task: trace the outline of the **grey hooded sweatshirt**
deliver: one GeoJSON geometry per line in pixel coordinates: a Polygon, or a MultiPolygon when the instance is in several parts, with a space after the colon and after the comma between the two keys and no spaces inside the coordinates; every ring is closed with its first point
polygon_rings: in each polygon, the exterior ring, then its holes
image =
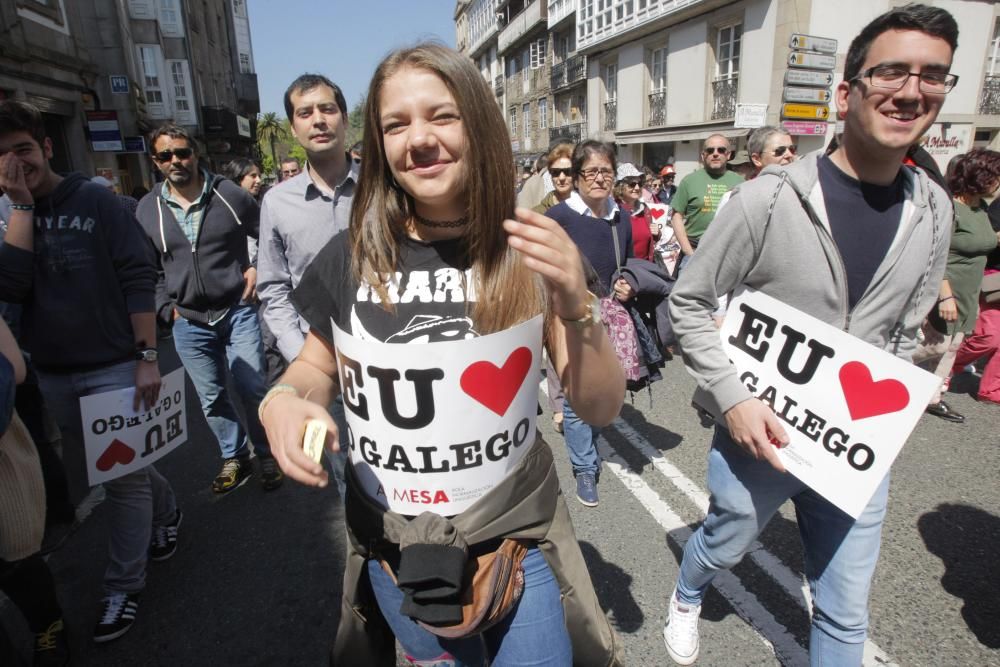
{"type": "Polygon", "coordinates": [[[822,151],[816,151],[789,165],[768,167],[757,178],[739,186],[716,217],[670,295],[670,313],[687,368],[699,383],[693,401],[718,416],[751,396],[725,353],[711,314],[717,304],[717,296],[751,287],[909,362],[916,344],[916,333],[928,311],[933,307],[944,272],[953,221],[952,203],[946,193],[920,170],[904,166],[906,200],[897,234],[862,298],[849,310],[846,269],[831,232],[816,165],[822,151]]]}

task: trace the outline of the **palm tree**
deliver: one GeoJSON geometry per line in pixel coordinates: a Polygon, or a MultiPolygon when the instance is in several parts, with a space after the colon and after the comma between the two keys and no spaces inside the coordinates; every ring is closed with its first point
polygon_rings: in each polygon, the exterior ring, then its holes
{"type": "Polygon", "coordinates": [[[280,140],[286,138],[286,133],[283,125],[276,112],[267,112],[260,115],[257,125],[257,132],[258,142],[266,142],[269,144],[272,161],[277,171],[278,163],[276,156],[275,143],[280,140]]]}

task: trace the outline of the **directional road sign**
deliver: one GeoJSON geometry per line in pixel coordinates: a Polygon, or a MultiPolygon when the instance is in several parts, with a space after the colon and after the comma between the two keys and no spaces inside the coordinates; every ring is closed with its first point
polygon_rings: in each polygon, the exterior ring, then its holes
{"type": "Polygon", "coordinates": [[[827,120],[829,117],[829,107],[810,104],[784,104],[782,107],[782,116],[788,118],[818,120],[827,120]]]}
{"type": "Polygon", "coordinates": [[[788,69],[785,74],[784,83],[791,86],[801,86],[828,87],[832,85],[835,76],[830,72],[813,71],[793,69],[788,69]]]}
{"type": "Polygon", "coordinates": [[[837,50],[838,42],[834,39],[805,35],[796,33],[790,36],[789,46],[793,49],[820,52],[818,53],[836,54],[837,50]]]}
{"type": "Polygon", "coordinates": [[[785,87],[783,93],[783,99],[787,102],[824,103],[828,103],[831,99],[831,93],[829,89],[825,88],[813,88],[785,87]]]}
{"type": "Polygon", "coordinates": [[[801,68],[819,70],[828,70],[833,71],[836,67],[836,57],[831,55],[826,55],[817,53],[801,52],[793,52],[789,54],[788,65],[794,68],[801,68]]]}

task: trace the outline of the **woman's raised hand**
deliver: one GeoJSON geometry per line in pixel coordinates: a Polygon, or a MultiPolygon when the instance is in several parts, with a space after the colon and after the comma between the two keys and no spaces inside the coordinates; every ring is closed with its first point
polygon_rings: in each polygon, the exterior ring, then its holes
{"type": "Polygon", "coordinates": [[[564,319],[578,319],[585,310],[587,298],[587,287],[579,250],[561,226],[553,220],[529,209],[517,208],[515,212],[516,220],[506,219],[503,224],[508,234],[508,244],[519,252],[526,266],[540,275],[545,281],[551,298],[554,313],[564,319]]]}
{"type": "Polygon", "coordinates": [[[302,444],[306,422],[312,419],[322,420],[326,425],[327,431],[325,446],[329,451],[338,451],[339,447],[338,430],[327,410],[317,404],[298,397],[290,393],[275,395],[266,405],[261,415],[261,421],[266,430],[271,452],[285,474],[289,477],[303,484],[311,486],[324,487],[328,484],[328,475],[321,462],[317,463],[304,452],[302,444]]]}

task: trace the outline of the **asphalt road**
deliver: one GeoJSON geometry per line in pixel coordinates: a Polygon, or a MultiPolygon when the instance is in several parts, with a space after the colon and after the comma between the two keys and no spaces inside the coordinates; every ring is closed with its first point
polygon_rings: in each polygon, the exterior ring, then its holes
{"type": "MultiPolygon", "coordinates": [[[[255,480],[221,498],[208,489],[218,466],[218,456],[189,386],[190,440],[158,465],[172,483],[185,512],[178,553],[168,562],[152,563],[135,627],[120,640],[98,647],[89,640],[97,616],[101,575],[105,564],[107,507],[98,503],[72,539],[51,558],[78,664],[106,667],[141,665],[324,665],[338,617],[343,544],[341,506],[334,490],[313,490],[288,482],[276,492],[264,493],[255,480]]],[[[871,599],[871,630],[866,665],[1000,665],[1000,409],[976,403],[969,395],[952,393],[948,401],[969,417],[965,425],[953,425],[925,415],[894,466],[890,504],[871,599]]],[[[564,446],[547,415],[538,418],[542,434],[553,443],[580,543],[603,606],[624,641],[628,665],[669,665],[660,634],[668,596],[676,578],[681,546],[704,515],[706,457],[711,434],[689,405],[693,382],[675,360],[652,391],[627,400],[619,422],[604,430],[601,446],[607,458],[600,483],[601,505],[590,510],[576,502],[564,446]]],[[[758,548],[710,590],[702,615],[702,651],[698,665],[807,665],[808,616],[798,534],[790,503],[762,534],[758,548]]],[[[0,606],[0,618],[17,647],[26,652],[30,638],[10,604],[0,606]]]]}

